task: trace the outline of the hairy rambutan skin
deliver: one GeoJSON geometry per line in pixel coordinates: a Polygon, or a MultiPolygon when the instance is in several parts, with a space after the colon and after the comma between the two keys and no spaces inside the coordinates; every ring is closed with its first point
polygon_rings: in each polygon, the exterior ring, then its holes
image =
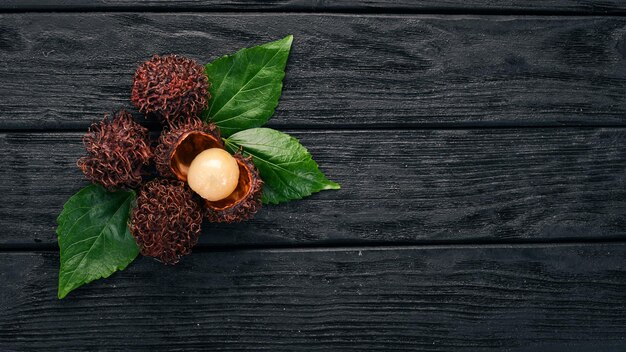
{"type": "Polygon", "coordinates": [[[152,158],[153,154],[150,144],[149,131],[134,121],[132,115],[124,110],[120,110],[112,116],[106,114],[102,121],[92,124],[83,140],[88,155],[82,157],[77,161],[77,165],[91,182],[100,184],[109,190],[115,190],[121,188],[136,188],[141,184],[143,175],[152,158]]]}
{"type": "MultiPolygon", "coordinates": [[[[155,161],[158,172],[165,178],[174,178],[186,183],[189,166],[196,156],[205,150],[213,148],[224,148],[220,135],[219,129],[213,124],[207,124],[197,119],[188,119],[174,125],[163,132],[159,140],[159,144],[155,150],[155,161]]],[[[245,158],[238,152],[234,157],[239,167],[239,179],[237,187],[227,198],[217,201],[204,200],[205,215],[210,222],[228,223],[239,222],[252,218],[261,207],[261,196],[263,183],[256,168],[253,163],[251,158],[245,158]]]]}
{"type": "Polygon", "coordinates": [[[159,143],[155,150],[155,161],[157,170],[161,176],[168,178],[176,178],[186,182],[186,170],[195,156],[206,149],[213,148],[224,148],[219,129],[213,124],[207,124],[196,118],[188,118],[172,125],[171,128],[163,131],[159,139],[159,143]]]}
{"type": "Polygon", "coordinates": [[[208,105],[210,94],[208,90],[210,86],[204,67],[194,60],[175,55],[162,56],[154,55],[151,59],[139,66],[135,73],[131,93],[131,101],[140,111],[146,114],[153,114],[170,124],[180,119],[199,116],[208,105]]]}
{"type": "Polygon", "coordinates": [[[244,221],[253,217],[260,209],[262,205],[261,199],[263,182],[259,175],[258,171],[252,161],[251,157],[246,158],[238,153],[233,156],[236,160],[240,169],[240,173],[239,184],[233,193],[225,199],[213,202],[205,200],[205,215],[210,222],[223,223],[231,223],[244,221]]]}
{"type": "Polygon", "coordinates": [[[140,249],[141,255],[155,257],[165,264],[173,265],[179,261],[181,256],[191,253],[192,246],[196,246],[200,232],[203,216],[200,204],[196,200],[195,195],[183,181],[163,179],[154,179],[146,184],[141,188],[129,221],[131,233],[140,249]]]}

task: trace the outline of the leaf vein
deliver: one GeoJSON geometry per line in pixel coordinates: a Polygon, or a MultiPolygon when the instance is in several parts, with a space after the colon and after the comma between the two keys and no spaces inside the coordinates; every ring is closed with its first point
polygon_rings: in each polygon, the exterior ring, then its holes
{"type": "MultiPolygon", "coordinates": [[[[75,266],[73,270],[66,272],[67,273],[71,272],[70,277],[64,282],[71,283],[77,271],[83,264],[86,257],[90,254],[98,240],[95,240],[87,251],[79,253],[85,253],[80,262],[75,266]]],[[[105,224],[102,229],[96,237],[101,236],[104,231],[108,226],[111,222],[112,219],[116,217],[119,211],[123,208],[125,208],[126,203],[131,199],[130,195],[118,208],[113,215],[109,218],[105,224]]],[[[68,287],[64,287],[65,291],[68,287]]]]}
{"type": "MultiPolygon", "coordinates": [[[[283,49],[278,49],[274,55],[249,79],[238,91],[238,92],[231,96],[229,100],[218,109],[211,117],[213,118],[218,115],[220,111],[232,101],[251,81],[255,79],[258,74],[268,66],[269,62],[271,62],[282,50],[283,49]]],[[[233,66],[234,64],[234,59],[233,61],[233,66]]]]}

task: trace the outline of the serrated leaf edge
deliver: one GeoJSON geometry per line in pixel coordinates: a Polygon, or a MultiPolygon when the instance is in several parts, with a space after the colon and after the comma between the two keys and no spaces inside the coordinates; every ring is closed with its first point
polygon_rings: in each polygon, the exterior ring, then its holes
{"type": "MultiPolygon", "coordinates": [[[[293,35],[287,35],[287,36],[278,40],[251,47],[242,48],[232,54],[225,55],[214,60],[209,63],[205,64],[205,72],[208,77],[208,72],[206,72],[208,66],[216,62],[236,55],[246,50],[258,47],[272,44],[284,41],[272,58],[267,61],[269,64],[282,50],[286,50],[290,51],[293,41],[293,35]]],[[[213,121],[213,117],[218,113],[236,96],[242,91],[244,87],[248,85],[267,65],[267,64],[256,72],[254,76],[240,88],[238,92],[231,97],[227,102],[223,104],[217,112],[212,113],[213,106],[212,104],[208,111],[203,112],[202,119],[207,122],[212,121],[217,124],[223,132],[233,129],[234,133],[241,131],[236,128],[220,126],[217,122],[213,121]]],[[[277,100],[275,105],[271,108],[271,112],[268,118],[261,125],[261,126],[269,121],[275,112],[276,109],[280,102],[280,96],[277,100]]],[[[283,72],[279,82],[278,81],[279,89],[278,89],[281,93],[284,86],[283,81],[285,76],[284,67],[283,72]]],[[[220,82],[220,86],[224,82],[232,70],[233,64],[231,64],[228,71],[224,76],[223,80],[220,82]]],[[[242,114],[220,121],[220,123],[231,120],[241,115],[242,114]]]]}
{"type": "MultiPolygon", "coordinates": [[[[245,155],[252,156],[252,160],[259,159],[268,164],[276,166],[276,168],[283,170],[286,172],[299,178],[303,178],[308,181],[318,184],[322,186],[319,190],[311,191],[299,198],[293,198],[283,201],[269,201],[263,196],[263,203],[275,205],[301,199],[324,190],[336,190],[341,189],[340,184],[328,179],[324,173],[319,168],[319,164],[314,159],[312,155],[304,145],[296,138],[287,133],[268,128],[262,128],[283,134],[287,136],[298,144],[314,163],[314,171],[318,171],[324,178],[324,181],[313,180],[309,178],[305,178],[281,166],[259,157],[246,151],[245,147],[229,140],[229,138],[224,138],[225,144],[232,147],[231,152],[235,152],[241,148],[242,148],[245,155]]],[[[292,189],[294,188],[287,183],[292,189]]]]}
{"type": "MultiPolygon", "coordinates": [[[[109,277],[117,271],[125,269],[136,257],[138,253],[127,263],[114,266],[115,269],[111,273],[102,275],[90,281],[84,282],[77,286],[68,290],[66,286],[61,284],[61,277],[59,274],[58,293],[58,298],[61,299],[65,297],[74,290],[84,285],[94,281],[100,278],[105,278],[109,277]]],[[[129,210],[132,209],[132,200],[136,194],[133,190],[128,190],[128,195],[115,212],[105,224],[99,234],[90,238],[100,237],[109,224],[111,219],[117,216],[119,211],[126,206],[127,202],[131,202],[129,205],[129,210]]],[[[78,209],[90,209],[93,207],[80,207],[69,210],[69,213],[64,213],[67,209],[67,202],[65,203],[62,211],[57,218],[57,238],[60,239],[60,235],[61,229],[65,227],[60,224],[61,218],[78,209]]],[[[70,281],[79,266],[83,263],[84,259],[90,252],[93,248],[94,244],[99,240],[95,240],[94,242],[86,252],[78,265],[72,272],[70,279],[65,281],[70,281]]],[[[77,197],[84,192],[88,192],[91,187],[99,187],[94,185],[87,186],[72,196],[71,198],[77,197]]],[[[83,216],[79,217],[72,225],[68,231],[70,231],[82,217],[88,214],[87,211],[83,216]]],[[[105,204],[114,201],[114,200],[105,202],[105,204]]],[[[69,259],[73,259],[75,255],[69,259]]]]}

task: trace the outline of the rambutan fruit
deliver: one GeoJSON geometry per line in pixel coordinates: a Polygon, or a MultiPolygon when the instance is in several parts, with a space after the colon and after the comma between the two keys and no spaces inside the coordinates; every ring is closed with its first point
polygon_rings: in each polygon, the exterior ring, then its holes
{"type": "Polygon", "coordinates": [[[234,154],[234,158],[239,169],[239,176],[237,186],[233,192],[223,199],[214,201],[205,199],[205,213],[209,222],[227,223],[240,222],[252,218],[262,206],[261,199],[263,181],[260,176],[250,157],[246,158],[239,154],[234,154]]]}
{"type": "Polygon", "coordinates": [[[99,184],[110,190],[115,190],[121,188],[135,188],[141,184],[143,175],[153,156],[151,148],[148,130],[134,121],[132,115],[124,110],[120,110],[112,116],[106,115],[102,121],[92,124],[88,133],[84,136],[83,142],[88,154],[78,160],[77,165],[91,182],[99,184]]]}
{"type": "Polygon", "coordinates": [[[221,139],[219,129],[213,124],[207,124],[197,119],[185,119],[171,128],[163,131],[159,139],[159,143],[155,150],[155,159],[156,167],[161,176],[168,178],[175,178],[183,181],[187,181],[187,174],[190,164],[197,155],[203,151],[210,148],[223,148],[223,143],[221,139]]]}
{"type": "Polygon", "coordinates": [[[210,98],[209,88],[210,84],[204,67],[194,60],[175,55],[160,56],[156,55],[138,67],[134,76],[131,93],[131,101],[143,114],[153,115],[170,124],[179,120],[194,117],[198,117],[207,106],[210,98]]]}
{"type": "Polygon", "coordinates": [[[176,180],[160,179],[155,179],[142,186],[136,200],[136,205],[131,214],[130,221],[130,229],[142,255],[154,257],[166,264],[176,264],[182,256],[191,253],[191,248],[197,244],[203,218],[202,209],[194,194],[184,182],[176,180]]]}
{"type": "Polygon", "coordinates": [[[245,158],[240,154],[231,155],[225,151],[220,135],[219,130],[215,125],[203,123],[196,119],[192,119],[161,134],[160,142],[155,151],[157,169],[163,177],[172,177],[185,182],[200,196],[204,199],[205,213],[209,221],[231,223],[250,219],[261,207],[261,195],[263,182],[260,177],[258,171],[250,158],[245,158]]]}

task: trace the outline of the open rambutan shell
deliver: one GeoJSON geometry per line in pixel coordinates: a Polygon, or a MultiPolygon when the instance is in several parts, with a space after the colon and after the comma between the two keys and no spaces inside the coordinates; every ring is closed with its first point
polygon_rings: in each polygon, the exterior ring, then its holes
{"type": "MultiPolygon", "coordinates": [[[[212,124],[206,124],[196,119],[192,119],[163,133],[160,139],[160,143],[155,150],[156,165],[158,170],[163,177],[175,178],[186,183],[189,167],[196,156],[206,149],[217,148],[224,148],[218,128],[212,124]]],[[[240,153],[233,155],[239,167],[239,182],[234,191],[227,198],[217,201],[204,200],[205,213],[209,221],[229,223],[250,219],[261,207],[261,195],[263,183],[255,166],[250,158],[245,158],[240,153]]]]}
{"type": "Polygon", "coordinates": [[[159,144],[155,150],[155,157],[156,167],[159,173],[164,177],[178,179],[186,182],[189,166],[195,157],[204,150],[212,148],[223,148],[224,146],[220,136],[219,129],[213,124],[206,124],[198,119],[188,119],[168,130],[164,131],[159,139],[159,144]]]}
{"type": "Polygon", "coordinates": [[[239,182],[236,189],[226,198],[218,201],[211,201],[205,200],[205,214],[210,222],[222,222],[226,223],[239,222],[252,218],[257,211],[262,207],[261,198],[263,181],[261,179],[258,172],[251,159],[243,157],[241,154],[235,154],[234,157],[239,167],[239,182]]]}

